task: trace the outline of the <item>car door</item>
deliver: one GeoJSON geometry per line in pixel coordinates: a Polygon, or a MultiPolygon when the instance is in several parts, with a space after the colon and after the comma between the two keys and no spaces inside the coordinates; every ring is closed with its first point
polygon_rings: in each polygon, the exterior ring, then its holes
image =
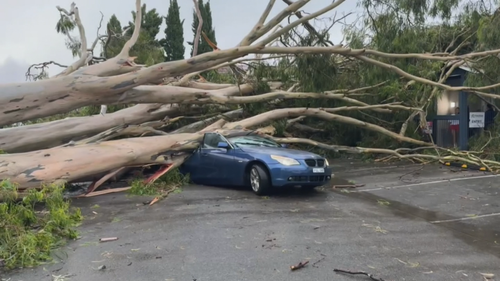
{"type": "Polygon", "coordinates": [[[223,136],[217,133],[205,133],[202,145],[200,149],[200,172],[204,177],[204,179],[209,181],[214,184],[223,184],[228,183],[229,177],[228,171],[234,163],[234,157],[232,151],[232,149],[218,148],[219,142],[229,143],[223,136]]]}

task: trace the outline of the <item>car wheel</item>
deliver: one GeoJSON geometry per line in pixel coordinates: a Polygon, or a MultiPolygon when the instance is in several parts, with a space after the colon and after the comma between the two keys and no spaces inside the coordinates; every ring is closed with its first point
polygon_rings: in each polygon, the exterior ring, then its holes
{"type": "Polygon", "coordinates": [[[260,165],[256,164],[251,167],[249,171],[249,177],[250,185],[253,191],[258,195],[264,195],[268,193],[270,189],[271,185],[270,183],[270,179],[265,169],[260,165]]]}

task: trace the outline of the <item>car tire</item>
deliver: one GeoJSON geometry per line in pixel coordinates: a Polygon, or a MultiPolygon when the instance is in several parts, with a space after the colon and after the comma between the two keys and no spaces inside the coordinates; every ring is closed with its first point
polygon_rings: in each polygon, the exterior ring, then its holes
{"type": "Polygon", "coordinates": [[[270,179],[266,170],[262,165],[258,164],[255,164],[250,167],[248,176],[249,182],[249,184],[253,191],[258,195],[267,195],[271,188],[271,183],[270,179]]]}

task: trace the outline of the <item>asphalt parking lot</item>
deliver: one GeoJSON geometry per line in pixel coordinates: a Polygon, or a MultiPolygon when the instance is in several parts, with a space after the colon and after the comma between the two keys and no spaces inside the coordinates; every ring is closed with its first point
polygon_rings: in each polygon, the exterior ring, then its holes
{"type": "Polygon", "coordinates": [[[76,200],[74,204],[81,207],[86,219],[80,229],[82,237],[55,253],[60,262],[9,273],[3,276],[3,280],[162,280],[253,280],[370,280],[366,277],[336,274],[333,269],[365,271],[385,280],[483,280],[481,273],[500,274],[500,234],[499,178],[482,172],[454,170],[446,167],[384,164],[376,165],[345,162],[335,164],[335,183],[349,182],[365,185],[357,188],[342,190],[326,186],[313,193],[288,190],[266,197],[258,197],[248,190],[201,186],[186,186],[182,191],[150,207],[142,204],[144,198],[115,194],[76,200]],[[308,266],[292,272],[289,267],[302,261],[309,261],[308,266]],[[117,241],[98,243],[100,237],[119,237],[117,241]]]}

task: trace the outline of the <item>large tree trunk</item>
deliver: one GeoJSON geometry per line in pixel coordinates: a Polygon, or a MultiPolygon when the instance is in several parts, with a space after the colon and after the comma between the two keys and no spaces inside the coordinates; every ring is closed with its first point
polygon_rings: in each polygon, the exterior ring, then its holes
{"type": "MultiPolygon", "coordinates": [[[[176,163],[180,163],[185,156],[174,153],[189,152],[198,146],[205,132],[215,131],[227,136],[268,132],[274,131],[270,123],[277,120],[292,117],[321,119],[358,127],[387,136],[395,140],[429,148],[437,149],[433,144],[407,137],[377,125],[341,115],[344,110],[371,110],[380,113],[391,113],[396,110],[407,110],[411,112],[422,112],[422,108],[405,106],[401,103],[369,105],[354,98],[378,85],[352,90],[338,90],[321,93],[299,93],[290,91],[278,91],[257,95],[248,95],[254,91],[251,84],[233,85],[221,85],[190,81],[192,77],[210,68],[215,69],[224,63],[229,64],[231,60],[250,54],[334,54],[338,56],[347,56],[394,72],[409,80],[433,86],[440,89],[474,91],[482,95],[488,87],[477,88],[453,87],[409,74],[394,66],[374,59],[378,56],[392,59],[401,58],[416,58],[445,61],[455,59],[474,58],[476,54],[462,56],[419,54],[387,54],[377,51],[362,49],[355,50],[338,45],[326,47],[269,47],[270,43],[287,35],[295,28],[335,8],[346,0],[337,0],[316,12],[301,16],[299,20],[277,29],[281,22],[307,4],[311,0],[297,0],[265,23],[275,1],[271,0],[253,30],[247,34],[236,48],[214,51],[183,60],[162,63],[148,67],[135,64],[129,53],[139,36],[142,15],[140,0],[136,0],[137,13],[134,32],[119,55],[102,63],[86,66],[88,51],[83,27],[77,13],[73,13],[80,32],[82,47],[82,54],[80,59],[56,77],[29,83],[15,83],[0,85],[0,126],[68,112],[81,107],[92,105],[139,104],[110,114],[65,119],[47,123],[0,130],[0,148],[11,154],[0,155],[0,179],[9,179],[25,188],[39,187],[42,183],[64,181],[75,181],[129,166],[176,163]],[[234,110],[225,115],[216,113],[204,120],[181,128],[170,133],[159,130],[165,119],[188,115],[190,110],[205,108],[207,104],[218,105],[257,103],[267,101],[275,106],[285,99],[336,99],[352,105],[333,108],[284,108],[273,110],[238,121],[229,122],[222,119],[208,126],[218,118],[230,118],[241,114],[243,110],[234,110]],[[160,136],[123,138],[115,141],[115,137],[138,136],[151,132],[160,136]],[[175,86],[165,85],[168,79],[175,86]],[[178,81],[176,76],[187,75],[178,81]],[[259,127],[268,125],[265,130],[259,127]],[[259,42],[265,34],[269,34],[259,42]]],[[[386,153],[398,156],[399,152],[378,150],[341,148],[346,151],[386,153]]],[[[235,75],[239,82],[248,83],[253,80],[246,75],[235,75]]],[[[480,55],[499,54],[500,50],[484,52],[480,55]]],[[[313,143],[298,139],[289,139],[282,141],[313,143]]],[[[328,144],[315,144],[328,149],[328,144]]]]}
{"type": "Polygon", "coordinates": [[[53,147],[65,144],[71,141],[75,141],[95,135],[116,126],[140,124],[145,122],[171,117],[179,116],[180,112],[179,107],[175,106],[156,104],[141,104],[132,107],[120,110],[111,114],[69,118],[50,122],[2,129],[0,131],[0,149],[8,153],[17,153],[31,151],[53,147]]]}
{"type": "MultiPolygon", "coordinates": [[[[177,106],[154,104],[158,102],[165,103],[200,103],[204,100],[213,99],[225,99],[234,95],[245,95],[254,90],[250,84],[238,86],[222,87],[210,90],[169,86],[140,86],[124,93],[114,102],[106,101],[107,104],[127,103],[145,103],[113,113],[104,115],[99,114],[94,116],[69,118],[46,123],[0,129],[0,149],[10,153],[14,153],[30,151],[52,147],[66,143],[73,140],[89,137],[118,125],[132,125],[165,118],[166,116],[175,117],[180,114],[177,106]]],[[[217,88],[213,85],[207,84],[207,88],[217,88]]],[[[197,87],[202,87],[203,83],[198,83],[197,87]]],[[[94,106],[103,102],[95,102],[94,106]]]]}

